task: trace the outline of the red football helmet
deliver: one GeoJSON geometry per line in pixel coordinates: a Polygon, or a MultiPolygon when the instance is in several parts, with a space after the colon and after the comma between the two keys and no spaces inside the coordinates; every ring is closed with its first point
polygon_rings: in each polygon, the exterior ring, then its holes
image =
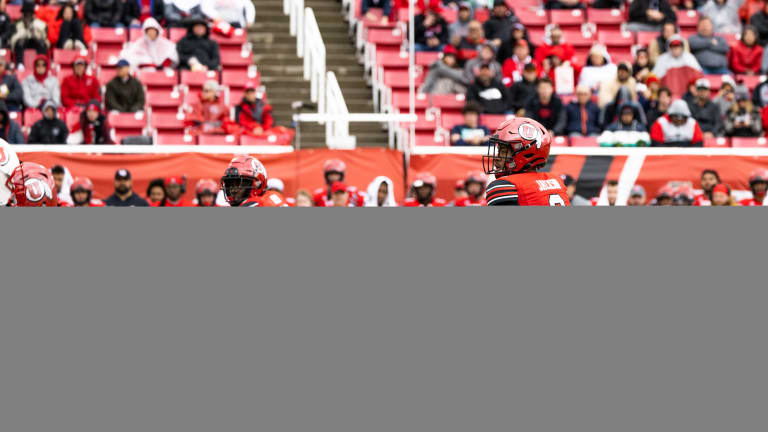
{"type": "Polygon", "coordinates": [[[768,169],[758,169],[753,171],[750,175],[749,180],[750,187],[753,187],[754,183],[761,182],[768,183],[768,169]]]}
{"type": "Polygon", "coordinates": [[[694,192],[692,186],[689,184],[681,184],[674,189],[673,194],[673,201],[675,205],[689,206],[693,205],[694,199],[694,192]]]}
{"type": "Polygon", "coordinates": [[[415,197],[418,201],[425,205],[431,202],[435,193],[437,185],[437,180],[435,176],[428,172],[423,172],[416,175],[414,180],[411,185],[414,191],[415,197]],[[420,194],[419,191],[423,186],[429,186],[431,190],[426,194],[420,194]]]}
{"type": "Polygon", "coordinates": [[[232,159],[220,181],[221,188],[224,192],[227,202],[233,206],[237,206],[247,199],[257,197],[264,193],[267,183],[267,174],[266,170],[260,161],[252,156],[244,155],[240,155],[232,159]]]}
{"type": "Polygon", "coordinates": [[[46,168],[36,163],[30,162],[23,162],[13,170],[6,182],[6,186],[13,192],[13,205],[23,207],[57,207],[57,196],[55,184],[52,176],[46,168]]]}
{"type": "Polygon", "coordinates": [[[210,193],[215,195],[218,193],[219,187],[215,181],[211,179],[200,179],[196,184],[195,190],[197,197],[205,193],[210,193]]]}
{"type": "Polygon", "coordinates": [[[337,181],[344,181],[346,170],[346,166],[344,162],[338,159],[330,159],[325,162],[323,168],[325,178],[328,184],[328,174],[333,173],[338,173],[342,177],[337,181]]]}
{"type": "Polygon", "coordinates": [[[92,182],[89,178],[83,177],[78,177],[73,180],[72,186],[71,184],[70,189],[70,195],[75,205],[83,205],[89,203],[91,199],[94,187],[92,182]],[[87,192],[87,196],[85,200],[81,202],[75,200],[75,192],[82,191],[87,192]]]}
{"type": "Polygon", "coordinates": [[[465,185],[472,182],[479,183],[484,187],[487,181],[487,175],[483,171],[478,170],[472,171],[468,173],[464,181],[465,185]]]}
{"type": "Polygon", "coordinates": [[[487,155],[483,157],[484,173],[505,176],[510,174],[534,171],[545,166],[549,155],[552,138],[548,130],[536,121],[529,118],[517,117],[504,121],[489,140],[487,155]]]}

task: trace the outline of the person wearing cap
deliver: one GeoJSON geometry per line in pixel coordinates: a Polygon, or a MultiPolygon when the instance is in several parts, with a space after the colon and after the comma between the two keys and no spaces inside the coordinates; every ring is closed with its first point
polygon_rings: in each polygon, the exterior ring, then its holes
{"type": "Polygon", "coordinates": [[[502,78],[502,67],[495,59],[495,49],[494,45],[487,41],[480,49],[477,57],[469,60],[465,63],[464,70],[464,78],[466,82],[472,82],[478,74],[481,65],[487,65],[492,72],[494,79],[501,80],[502,78]]]}
{"type": "Polygon", "coordinates": [[[610,102],[615,100],[618,95],[620,89],[625,88],[629,91],[630,96],[633,101],[638,99],[636,92],[637,84],[632,74],[632,67],[630,63],[626,61],[621,61],[616,67],[616,72],[612,77],[608,78],[600,83],[598,93],[598,107],[605,108],[610,102]]]}
{"type": "Polygon", "coordinates": [[[724,131],[726,136],[731,137],[756,137],[761,136],[763,128],[760,110],[753,106],[748,93],[742,90],[738,90],[735,95],[736,102],[732,105],[725,119],[724,131]]]}
{"type": "Polygon", "coordinates": [[[13,34],[9,43],[14,52],[14,56],[17,67],[16,69],[20,71],[24,71],[24,51],[28,49],[34,50],[41,55],[45,55],[50,45],[47,36],[48,29],[45,22],[35,17],[35,0],[25,0],[21,6],[22,18],[16,21],[13,34]]]}
{"type": "Polygon", "coordinates": [[[760,73],[761,69],[764,49],[758,44],[758,33],[756,28],[752,26],[746,26],[739,41],[730,48],[729,55],[729,67],[732,72],[736,74],[756,75],[760,73]]]}
{"type": "Polygon", "coordinates": [[[495,78],[494,72],[489,64],[481,64],[478,68],[477,74],[473,83],[468,87],[467,96],[467,101],[475,101],[481,105],[485,114],[504,114],[509,110],[510,102],[508,91],[499,79],[495,78]]]}
{"type": "Polygon", "coordinates": [[[442,57],[438,59],[429,66],[429,70],[426,77],[419,90],[421,93],[432,94],[451,94],[466,93],[468,82],[465,80],[463,70],[458,66],[457,51],[453,45],[446,45],[442,57]]]}
{"type": "Polygon", "coordinates": [[[523,111],[525,104],[530,99],[536,95],[537,81],[537,70],[535,64],[529,63],[524,66],[521,80],[515,83],[509,88],[510,98],[510,109],[518,116],[523,115],[523,111]]]}
{"type": "Polygon", "coordinates": [[[444,46],[448,41],[449,30],[445,20],[435,9],[428,8],[421,14],[414,17],[414,38],[416,51],[442,51],[444,46]]]}
{"type": "Polygon", "coordinates": [[[565,113],[561,99],[554,94],[554,86],[551,80],[547,76],[538,80],[535,96],[530,98],[524,107],[525,116],[537,121],[543,126],[549,130],[552,135],[558,135],[564,131],[566,118],[565,113]]]}
{"type": "Polygon", "coordinates": [[[90,41],[90,32],[86,35],[83,24],[76,13],[74,5],[70,4],[64,4],[56,12],[55,18],[48,22],[48,38],[50,43],[57,48],[71,50],[83,50],[87,49],[87,45],[90,41]]]}
{"type": "Polygon", "coordinates": [[[586,62],[579,75],[578,84],[585,86],[593,91],[597,90],[602,84],[614,80],[617,75],[617,66],[612,63],[606,46],[598,43],[593,45],[590,51],[586,62]]]}
{"type": "Polygon", "coordinates": [[[43,115],[41,119],[34,123],[30,130],[28,138],[29,143],[34,144],[66,144],[69,133],[66,123],[57,117],[57,111],[55,106],[51,101],[46,101],[43,105],[42,111],[43,115]]]}
{"type": "Polygon", "coordinates": [[[123,1],[119,0],[87,0],[85,3],[85,10],[84,14],[86,21],[90,27],[110,27],[108,28],[125,27],[121,20],[123,9],[123,1]]]}
{"type": "Polygon", "coordinates": [[[108,206],[121,207],[146,207],[150,204],[133,191],[132,179],[130,171],[126,169],[119,169],[115,172],[114,181],[114,193],[105,200],[105,204],[108,206]]]}
{"type": "Polygon", "coordinates": [[[591,100],[592,94],[591,90],[585,85],[578,85],[575,90],[576,98],[564,107],[565,123],[565,128],[564,133],[571,137],[575,137],[598,136],[601,132],[599,121],[599,107],[591,100]]]}
{"type": "Polygon", "coordinates": [[[630,195],[627,201],[627,206],[645,206],[646,202],[646,193],[644,188],[641,185],[637,184],[631,188],[630,195]]]}
{"type": "Polygon", "coordinates": [[[699,126],[695,119],[692,118],[688,105],[683,100],[678,99],[671,104],[666,114],[661,117],[652,125],[650,133],[651,143],[652,146],[674,147],[701,147],[703,144],[703,135],[699,126]]]}
{"type": "Polygon", "coordinates": [[[694,55],[702,69],[704,74],[715,74],[720,75],[729,73],[727,56],[729,49],[729,45],[723,37],[714,35],[712,20],[705,16],[700,16],[697,28],[697,33],[689,37],[688,40],[691,52],[694,55]]]}
{"type": "Polygon", "coordinates": [[[656,62],[652,73],[660,79],[662,85],[667,87],[671,90],[674,97],[679,98],[684,94],[689,82],[694,81],[702,76],[702,69],[694,55],[685,51],[683,40],[679,35],[672,35],[668,41],[668,50],[659,56],[656,62]]]}
{"type": "Polygon", "coordinates": [[[502,66],[502,81],[507,87],[511,87],[514,83],[522,80],[525,66],[526,65],[532,62],[529,46],[528,42],[524,39],[518,39],[516,43],[512,57],[507,57],[502,66]]]}
{"type": "Polygon", "coordinates": [[[476,146],[485,145],[489,139],[490,135],[490,131],[485,125],[481,125],[479,119],[483,108],[474,102],[468,102],[462,110],[464,120],[462,124],[453,126],[450,131],[451,146],[476,146]]]}
{"type": "Polygon", "coordinates": [[[606,131],[617,132],[617,131],[632,132],[647,132],[648,130],[647,126],[641,118],[639,111],[641,108],[639,104],[628,101],[621,104],[618,108],[618,118],[613,122],[604,127],[606,131]]]}
{"type": "Polygon", "coordinates": [[[7,63],[5,59],[0,58],[0,101],[4,101],[9,111],[21,111],[23,108],[23,90],[21,84],[13,71],[7,70],[7,63]]]}
{"type": "Polygon", "coordinates": [[[511,34],[513,25],[519,22],[513,11],[509,9],[505,0],[494,0],[491,15],[487,21],[483,25],[485,37],[497,47],[498,47],[505,41],[509,39],[511,34]]]}
{"type": "Polygon", "coordinates": [[[688,104],[692,116],[698,123],[703,133],[705,138],[712,138],[716,136],[722,136],[724,132],[723,118],[717,105],[712,102],[711,98],[710,81],[706,78],[701,78],[696,81],[696,92],[694,102],[688,104]]]}
{"type": "Polygon", "coordinates": [[[677,17],[668,0],[634,0],[630,3],[628,15],[629,21],[626,27],[628,31],[658,31],[664,21],[677,22],[677,17]]]}
{"type": "Polygon", "coordinates": [[[142,23],[142,37],[135,41],[129,43],[121,55],[139,68],[161,69],[168,68],[177,68],[179,61],[176,44],[164,36],[164,30],[155,18],[149,17],[142,23]]]}
{"type": "Polygon", "coordinates": [[[210,30],[204,19],[200,18],[193,18],[188,21],[187,33],[177,44],[177,51],[181,68],[196,71],[217,70],[220,66],[220,57],[219,46],[217,42],[210,39],[210,30]]]}
{"type": "Polygon", "coordinates": [[[458,13],[457,20],[448,26],[449,36],[449,40],[453,41],[456,40],[460,40],[468,35],[469,25],[473,17],[472,3],[468,1],[461,1],[458,5],[458,13]]]}
{"type": "Polygon", "coordinates": [[[736,84],[732,77],[728,75],[724,75],[722,78],[721,86],[716,96],[713,100],[713,102],[718,108],[721,117],[725,118],[731,106],[735,101],[735,90],[736,84]]]}
{"type": "Polygon", "coordinates": [[[73,63],[73,73],[62,80],[61,93],[61,97],[63,106],[69,109],[77,106],[84,107],[90,100],[94,99],[101,100],[100,87],[97,79],[90,75],[86,74],[88,62],[86,56],[78,56],[73,63]]]}
{"type": "Polygon", "coordinates": [[[61,98],[59,82],[55,76],[50,73],[48,55],[39,55],[35,58],[34,65],[34,71],[23,80],[22,85],[25,105],[29,108],[41,108],[43,102],[48,101],[52,101],[57,107],[61,107],[61,98]]]}
{"type": "Polygon", "coordinates": [[[258,92],[254,82],[249,81],[246,85],[242,100],[235,108],[235,122],[239,124],[243,133],[254,136],[258,136],[263,134],[270,130],[273,126],[272,108],[270,104],[266,103],[263,98],[263,90],[258,92]]]}
{"type": "Polygon", "coordinates": [[[115,77],[107,83],[105,94],[105,106],[108,111],[114,111],[130,113],[133,112],[143,111],[145,103],[145,95],[142,83],[131,74],[130,63],[125,59],[120,59],[117,64],[117,73],[115,77]]]}
{"type": "Polygon", "coordinates": [[[69,144],[111,144],[112,140],[110,136],[110,128],[107,122],[106,116],[101,112],[101,106],[99,101],[94,99],[89,102],[85,109],[80,115],[80,120],[73,128],[67,142],[69,144]]]}
{"type": "Polygon", "coordinates": [[[197,100],[191,107],[185,121],[187,128],[187,133],[191,135],[210,134],[225,134],[231,132],[234,125],[229,118],[229,110],[222,99],[219,95],[219,84],[214,80],[210,80],[205,82],[197,100]]]}

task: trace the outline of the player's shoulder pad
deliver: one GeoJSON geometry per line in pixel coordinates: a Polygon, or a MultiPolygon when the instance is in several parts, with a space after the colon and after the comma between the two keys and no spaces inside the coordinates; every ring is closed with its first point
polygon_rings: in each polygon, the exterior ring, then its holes
{"type": "Polygon", "coordinates": [[[507,177],[495,180],[486,186],[486,198],[488,206],[501,205],[515,205],[518,201],[518,191],[517,186],[507,177]]]}

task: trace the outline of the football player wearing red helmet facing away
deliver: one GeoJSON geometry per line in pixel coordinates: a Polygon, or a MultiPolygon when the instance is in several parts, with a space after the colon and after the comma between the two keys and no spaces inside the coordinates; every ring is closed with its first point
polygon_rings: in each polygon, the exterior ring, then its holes
{"type": "Polygon", "coordinates": [[[532,206],[571,206],[566,189],[560,177],[539,170],[545,167],[549,155],[552,138],[549,132],[535,120],[522,117],[516,117],[503,122],[489,140],[488,153],[483,159],[485,174],[494,174],[496,179],[486,187],[486,199],[489,206],[511,205],[532,206]]]}
{"type": "Polygon", "coordinates": [[[461,198],[457,198],[455,202],[455,207],[480,206],[485,206],[487,203],[484,197],[487,180],[486,174],[482,171],[471,171],[463,181],[464,187],[467,193],[467,196],[461,198]]]}
{"type": "Polygon", "coordinates": [[[267,173],[262,163],[252,156],[240,155],[232,159],[221,178],[220,184],[227,202],[233,207],[287,207],[287,205],[279,194],[271,191],[265,192],[267,185],[267,173]]]}
{"type": "Polygon", "coordinates": [[[73,184],[70,187],[70,195],[73,201],[74,207],[106,207],[105,203],[101,200],[92,198],[94,186],[92,182],[89,178],[83,177],[78,177],[73,180],[73,184]]]}
{"type": "Polygon", "coordinates": [[[437,185],[437,181],[435,176],[428,172],[424,172],[417,175],[411,186],[414,192],[414,196],[408,198],[404,201],[403,206],[408,207],[445,207],[447,203],[444,199],[434,197],[437,185]]]}
{"type": "Polygon", "coordinates": [[[21,207],[58,207],[58,202],[55,183],[51,174],[44,166],[31,162],[23,162],[16,166],[6,180],[5,187],[12,192],[7,205],[21,207]]]}

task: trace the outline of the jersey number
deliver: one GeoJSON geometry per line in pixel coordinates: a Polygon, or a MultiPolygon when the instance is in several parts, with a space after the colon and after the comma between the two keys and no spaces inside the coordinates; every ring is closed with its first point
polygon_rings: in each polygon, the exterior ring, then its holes
{"type": "Polygon", "coordinates": [[[549,206],[565,206],[565,203],[562,197],[558,194],[550,194],[549,197],[549,206]]]}

